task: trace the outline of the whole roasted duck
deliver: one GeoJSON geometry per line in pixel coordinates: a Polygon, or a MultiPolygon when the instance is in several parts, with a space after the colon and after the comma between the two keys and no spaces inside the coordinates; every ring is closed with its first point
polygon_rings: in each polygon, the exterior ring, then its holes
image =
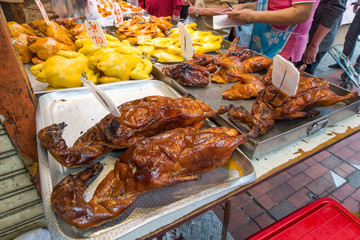
{"type": "Polygon", "coordinates": [[[38,132],[38,137],[40,141],[54,158],[65,167],[78,167],[89,163],[114,149],[119,149],[128,147],[137,141],[142,139],[146,136],[151,136],[174,128],[191,126],[200,128],[204,123],[206,118],[225,113],[228,108],[222,107],[215,111],[208,105],[198,100],[193,100],[185,96],[181,98],[175,99],[159,96],[152,96],[124,103],[118,107],[121,117],[116,117],[111,114],[107,115],[99,122],[78,138],[72,147],[68,147],[65,141],[62,137],[62,132],[66,123],[54,124],[42,129],[38,132]]]}
{"type": "Polygon", "coordinates": [[[199,65],[190,64],[185,62],[184,62],[171,66],[165,66],[162,71],[164,72],[165,76],[171,77],[172,78],[176,81],[182,85],[187,86],[199,86],[199,87],[208,85],[210,81],[210,74],[207,68],[199,65]]]}
{"type": "Polygon", "coordinates": [[[134,201],[147,191],[186,181],[199,179],[200,175],[211,171],[223,164],[229,159],[232,153],[240,144],[257,135],[256,129],[244,135],[238,135],[237,130],[224,127],[219,127],[200,130],[196,128],[189,127],[171,130],[140,141],[129,147],[115,164],[113,169],[99,184],[91,200],[87,203],[82,197],[88,185],[87,181],[102,169],[101,163],[95,163],[84,170],[74,175],[70,175],[66,177],[54,187],[51,197],[51,205],[53,210],[66,222],[78,228],[90,228],[101,224],[117,217],[130,207],[134,201]]]}
{"type": "Polygon", "coordinates": [[[244,108],[242,106],[237,108],[232,106],[228,112],[229,116],[232,121],[240,122],[245,124],[251,128],[255,126],[260,129],[260,134],[263,134],[274,125],[275,120],[287,119],[306,118],[319,114],[319,111],[311,108],[329,106],[345,100],[353,98],[358,95],[356,92],[350,93],[344,96],[339,96],[329,89],[329,84],[325,79],[317,77],[308,77],[300,75],[300,79],[297,94],[293,96],[287,96],[272,84],[260,91],[253,105],[251,114],[244,108]]]}

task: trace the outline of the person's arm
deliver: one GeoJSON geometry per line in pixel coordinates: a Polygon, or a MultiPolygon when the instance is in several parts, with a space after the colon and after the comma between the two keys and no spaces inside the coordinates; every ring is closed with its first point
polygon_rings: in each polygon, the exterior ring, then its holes
{"type": "Polygon", "coordinates": [[[318,52],[320,44],[325,37],[329,32],[334,25],[337,24],[343,13],[346,9],[346,0],[330,0],[323,8],[319,25],[314,34],[304,53],[302,60],[305,64],[310,64],[316,61],[316,56],[318,52]]]}
{"type": "MultiPolygon", "coordinates": [[[[219,6],[219,7],[201,8],[199,8],[198,12],[199,16],[213,16],[218,15],[217,11],[218,12],[222,10],[229,8],[224,6],[219,6]]],[[[188,16],[189,14],[192,18],[196,18],[196,12],[198,8],[197,6],[190,6],[188,10],[188,16]]]]}
{"type": "Polygon", "coordinates": [[[314,4],[313,1],[309,3],[299,3],[295,4],[288,8],[279,10],[263,11],[256,11],[251,9],[245,8],[241,10],[237,11],[226,12],[227,15],[229,15],[229,18],[237,19],[245,23],[250,23],[255,22],[269,24],[273,25],[286,26],[303,23],[307,21],[311,17],[314,4]]]}
{"type": "Polygon", "coordinates": [[[306,64],[310,64],[316,61],[316,56],[318,52],[319,48],[319,46],[324,37],[329,33],[330,29],[320,24],[317,29],[311,41],[308,45],[306,49],[302,58],[302,61],[306,64]]]}
{"type": "Polygon", "coordinates": [[[256,10],[256,7],[257,3],[255,2],[250,2],[252,3],[248,3],[238,4],[233,6],[234,10],[239,11],[237,10],[248,9],[256,10]]]}
{"type": "Polygon", "coordinates": [[[354,4],[353,8],[353,12],[356,13],[357,12],[359,7],[360,7],[360,0],[359,0],[354,4]]]}
{"type": "Polygon", "coordinates": [[[191,6],[195,5],[195,1],[197,0],[182,0],[182,4],[185,6],[191,6]]]}

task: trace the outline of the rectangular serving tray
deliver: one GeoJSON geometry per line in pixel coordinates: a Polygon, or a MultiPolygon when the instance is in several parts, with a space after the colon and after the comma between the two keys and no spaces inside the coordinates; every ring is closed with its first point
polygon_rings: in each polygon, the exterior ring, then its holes
{"type": "MultiPolygon", "coordinates": [[[[111,239],[115,238],[126,239],[134,239],[163,226],[176,220],[177,215],[183,216],[211,202],[237,188],[256,180],[254,169],[249,159],[238,148],[233,154],[228,163],[205,175],[198,181],[187,182],[148,192],[141,197],[121,216],[100,226],[85,230],[78,229],[64,222],[61,218],[57,217],[51,209],[50,200],[52,189],[59,181],[67,175],[79,171],[83,168],[69,169],[61,166],[46,150],[38,141],[39,167],[44,211],[52,238],[57,239],[111,239]]],[[[70,147],[79,136],[105,116],[107,112],[86,88],[79,88],[53,92],[45,94],[40,97],[36,115],[37,131],[46,126],[56,123],[65,122],[67,126],[64,131],[63,136],[70,147]]],[[[126,81],[113,85],[99,85],[99,87],[111,97],[117,105],[136,99],[152,95],[158,95],[176,98],[181,97],[179,93],[164,82],[153,80],[140,80],[138,81],[126,81]]],[[[113,164],[124,151],[117,150],[106,155],[99,160],[104,163],[104,169],[89,187],[84,197],[87,202],[91,197],[96,187],[109,171],[113,170],[113,164]]],[[[214,125],[209,121],[208,126],[214,125]]]]}
{"type": "MultiPolygon", "coordinates": [[[[325,127],[347,118],[360,111],[360,98],[358,95],[356,98],[330,106],[316,109],[320,111],[320,114],[314,117],[306,119],[297,119],[276,121],[275,125],[266,133],[241,145],[240,148],[250,159],[259,157],[289,144],[290,143],[315,133],[325,127]]],[[[199,99],[213,107],[217,108],[223,105],[228,107],[231,103],[237,107],[242,106],[250,112],[255,99],[241,100],[228,100],[222,98],[222,93],[236,83],[221,84],[210,82],[209,86],[201,87],[192,87],[182,86],[174,80],[164,75],[162,71],[165,64],[159,63],[154,63],[152,74],[155,78],[163,81],[178,91],[182,94],[190,94],[194,99],[199,99]]],[[[227,114],[211,119],[218,125],[235,127],[243,133],[250,130],[246,126],[236,122],[231,122],[227,114]]],[[[343,96],[350,92],[349,91],[331,83],[329,88],[337,94],[343,96]]],[[[224,41],[222,47],[222,52],[230,46],[230,42],[224,41]]],[[[252,52],[252,56],[258,56],[258,53],[252,52]]],[[[208,55],[215,56],[213,53],[208,55]]],[[[265,72],[260,73],[265,75],[265,72]]]]}

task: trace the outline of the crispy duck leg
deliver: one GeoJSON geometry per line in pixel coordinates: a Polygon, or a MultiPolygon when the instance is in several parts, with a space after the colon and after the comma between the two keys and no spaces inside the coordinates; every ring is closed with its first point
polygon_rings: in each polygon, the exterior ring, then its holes
{"type": "Polygon", "coordinates": [[[55,124],[41,129],[38,134],[39,140],[56,160],[64,166],[69,167],[78,167],[89,163],[114,149],[126,148],[135,142],[144,138],[144,136],[151,136],[170,129],[192,126],[201,127],[206,118],[221,114],[227,111],[227,107],[221,107],[219,110],[215,111],[208,105],[198,100],[195,101],[186,97],[175,99],[159,96],[152,96],[124,103],[118,107],[121,117],[116,117],[111,114],[107,115],[98,123],[89,129],[86,133],[79,137],[72,147],[68,147],[65,141],[62,137],[62,132],[65,126],[65,123],[55,124]]]}
{"type": "Polygon", "coordinates": [[[201,174],[209,172],[224,164],[230,157],[235,148],[247,140],[256,136],[258,132],[255,128],[247,134],[237,135],[237,130],[224,127],[211,128],[201,130],[190,127],[175,129],[140,141],[131,146],[127,150],[114,165],[114,169],[104,178],[98,186],[90,202],[85,202],[82,196],[88,185],[87,181],[101,170],[101,164],[97,163],[74,175],[69,175],[54,187],[51,197],[52,209],[66,222],[78,228],[88,228],[96,226],[119,216],[141,195],[147,191],[186,181],[199,179],[201,174]]]}

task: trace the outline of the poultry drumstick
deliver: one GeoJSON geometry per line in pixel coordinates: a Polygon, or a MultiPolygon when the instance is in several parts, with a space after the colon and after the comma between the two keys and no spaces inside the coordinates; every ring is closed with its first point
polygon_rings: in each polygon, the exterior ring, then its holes
{"type": "Polygon", "coordinates": [[[53,210],[66,222],[78,228],[90,228],[101,224],[117,217],[127,209],[144,192],[186,181],[199,179],[201,174],[212,171],[227,161],[238,145],[257,135],[256,129],[244,135],[238,135],[235,129],[224,127],[217,127],[200,130],[196,128],[189,127],[187,128],[178,128],[140,141],[129,147],[115,164],[113,170],[108,173],[98,186],[91,200],[87,203],[82,196],[88,186],[87,181],[102,169],[101,163],[96,163],[79,173],[66,177],[54,187],[51,197],[51,205],[53,210]]]}
{"type": "Polygon", "coordinates": [[[198,100],[195,101],[185,96],[178,99],[173,99],[168,97],[156,96],[152,96],[124,103],[118,107],[121,117],[116,117],[111,114],[107,115],[98,123],[77,139],[72,147],[68,147],[65,141],[62,137],[62,132],[66,123],[54,124],[40,130],[38,134],[39,140],[56,160],[64,166],[69,167],[78,167],[87,164],[114,149],[119,149],[128,147],[135,142],[144,138],[144,136],[151,136],[164,131],[180,127],[186,127],[191,126],[200,128],[203,124],[206,118],[225,113],[228,109],[225,107],[220,107],[216,112],[208,105],[198,100]]]}

